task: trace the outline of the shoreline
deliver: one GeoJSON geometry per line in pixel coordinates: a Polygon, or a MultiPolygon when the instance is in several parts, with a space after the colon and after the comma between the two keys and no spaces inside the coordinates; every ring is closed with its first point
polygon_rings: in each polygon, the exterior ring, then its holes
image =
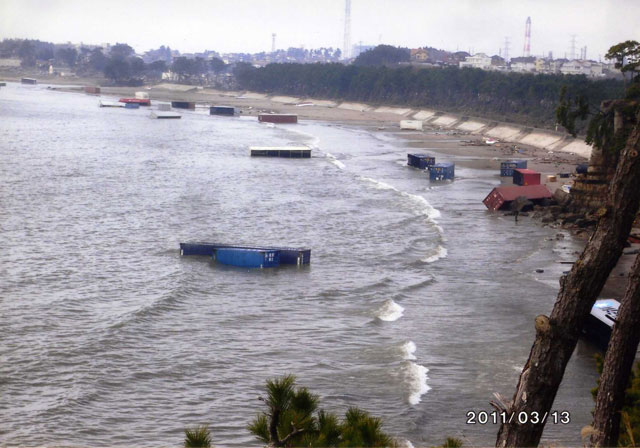
{"type": "MultiPolygon", "coordinates": [[[[501,161],[513,159],[527,159],[529,169],[541,172],[541,182],[553,192],[575,177],[576,164],[589,162],[584,153],[586,148],[591,149],[584,142],[556,132],[512,124],[492,122],[478,118],[460,117],[449,113],[388,106],[374,106],[362,103],[339,102],[247,92],[213,90],[194,86],[164,83],[150,86],[132,87],[101,87],[101,94],[92,96],[134,96],[136,91],[147,91],[152,101],[166,102],[179,100],[196,102],[198,106],[225,105],[236,108],[236,113],[242,116],[255,116],[269,112],[297,114],[299,119],[363,128],[373,133],[380,132],[392,135],[405,142],[408,153],[433,151],[444,156],[454,157],[458,165],[478,169],[499,170],[501,161]],[[399,122],[404,119],[423,119],[423,131],[400,130],[399,122]],[[547,176],[570,172],[570,177],[552,182],[547,181],[547,176]],[[504,135],[509,128],[512,139],[499,139],[494,135],[504,135]],[[483,141],[488,137],[497,139],[496,144],[488,145],[483,141]],[[297,106],[310,101],[313,105],[297,106]]],[[[635,254],[623,254],[603,290],[602,295],[621,297],[626,287],[626,279],[635,258],[635,254]]],[[[82,85],[97,85],[96,79],[77,78],[51,79],[41,79],[41,85],[52,85],[54,91],[85,94],[82,85]]],[[[572,231],[575,236],[585,240],[590,232],[572,231]]],[[[555,223],[539,225],[560,228],[555,223]]],[[[624,251],[633,253],[636,244],[624,251]]],[[[13,81],[19,82],[19,78],[13,77],[13,81]]]]}

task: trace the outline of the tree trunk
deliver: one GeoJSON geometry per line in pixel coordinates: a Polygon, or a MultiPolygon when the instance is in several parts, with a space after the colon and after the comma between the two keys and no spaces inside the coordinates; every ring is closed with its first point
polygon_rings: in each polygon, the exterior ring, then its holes
{"type": "Polygon", "coordinates": [[[496,443],[498,447],[512,446],[517,447],[537,446],[543,432],[545,415],[550,411],[566,367],[588,315],[606,280],[621,254],[640,204],[640,189],[637,182],[640,177],[640,126],[637,122],[622,152],[608,195],[607,206],[599,211],[600,218],[594,233],[569,274],[561,279],[561,287],[550,318],[541,315],[536,318],[536,338],[525,366],[521,374],[513,400],[504,410],[494,403],[501,411],[506,411],[508,418],[500,427],[496,443]],[[541,422],[533,423],[537,418],[541,422]]]}
{"type": "Polygon", "coordinates": [[[640,255],[635,261],[628,283],[626,291],[621,303],[606,354],[596,401],[593,427],[595,431],[591,438],[591,445],[598,447],[613,447],[617,446],[620,424],[620,414],[638,346],[640,339],[640,255]]]}

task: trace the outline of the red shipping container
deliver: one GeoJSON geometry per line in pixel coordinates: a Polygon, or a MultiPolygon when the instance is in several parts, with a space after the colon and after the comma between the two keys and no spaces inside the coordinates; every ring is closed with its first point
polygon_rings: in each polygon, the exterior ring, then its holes
{"type": "Polygon", "coordinates": [[[100,87],[95,86],[85,86],[84,89],[85,93],[92,94],[100,94],[101,92],[100,87]]]}
{"type": "Polygon", "coordinates": [[[517,185],[523,186],[534,185],[540,185],[540,181],[541,175],[540,173],[529,169],[519,168],[513,170],[513,183],[517,185]]]}
{"type": "Polygon", "coordinates": [[[546,186],[542,185],[534,185],[530,186],[515,186],[495,187],[483,201],[485,205],[489,210],[494,211],[503,208],[518,197],[523,196],[534,202],[552,198],[552,194],[546,186]]]}
{"type": "Polygon", "coordinates": [[[297,123],[297,115],[291,114],[259,114],[257,119],[261,122],[280,123],[297,123]]]}

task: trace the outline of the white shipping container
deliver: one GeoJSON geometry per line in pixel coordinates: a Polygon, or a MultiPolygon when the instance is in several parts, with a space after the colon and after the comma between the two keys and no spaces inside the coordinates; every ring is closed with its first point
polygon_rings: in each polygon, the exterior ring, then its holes
{"type": "Polygon", "coordinates": [[[135,98],[138,99],[149,99],[149,94],[146,92],[135,92],[135,98]]]}
{"type": "Polygon", "coordinates": [[[401,120],[400,123],[400,127],[401,129],[410,130],[423,130],[423,122],[419,120],[401,120]]]}

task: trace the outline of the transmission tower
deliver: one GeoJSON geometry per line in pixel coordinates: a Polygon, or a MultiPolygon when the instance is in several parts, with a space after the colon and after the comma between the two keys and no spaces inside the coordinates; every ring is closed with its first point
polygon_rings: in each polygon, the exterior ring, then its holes
{"type": "Polygon", "coordinates": [[[351,8],[351,0],[346,0],[345,3],[344,35],[343,54],[343,59],[348,59],[351,55],[351,38],[350,34],[351,30],[350,24],[351,8]]]}
{"type": "Polygon", "coordinates": [[[570,60],[575,60],[576,58],[576,35],[571,35],[570,46],[570,52],[569,57],[570,55],[570,60]]]}
{"type": "Polygon", "coordinates": [[[271,52],[274,53],[275,53],[276,49],[276,33],[272,33],[272,41],[271,52]]]}
{"type": "Polygon", "coordinates": [[[531,27],[531,18],[527,17],[525,28],[525,34],[524,43],[523,56],[525,57],[529,57],[530,55],[530,49],[531,27]]]}
{"type": "Polygon", "coordinates": [[[505,37],[504,48],[503,57],[505,61],[505,63],[508,63],[509,61],[509,48],[510,44],[509,39],[508,37],[505,37]]]}

